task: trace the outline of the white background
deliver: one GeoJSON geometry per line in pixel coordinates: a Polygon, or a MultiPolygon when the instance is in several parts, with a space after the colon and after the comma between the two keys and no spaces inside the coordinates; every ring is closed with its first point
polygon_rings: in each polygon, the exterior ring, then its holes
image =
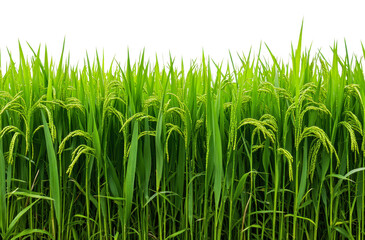
{"type": "MultiPolygon", "coordinates": [[[[331,58],[331,47],[337,41],[341,54],[344,54],[344,37],[347,42],[349,53],[362,57],[361,42],[365,42],[365,4],[358,1],[253,1],[186,1],[165,0],[133,1],[38,1],[0,0],[0,46],[2,70],[8,61],[7,48],[11,51],[14,61],[18,62],[18,39],[28,57],[32,54],[28,50],[27,42],[34,48],[46,45],[51,56],[57,61],[61,52],[63,39],[66,38],[66,54],[70,53],[71,63],[83,65],[86,51],[93,60],[96,48],[101,54],[104,50],[106,65],[115,57],[120,63],[125,63],[128,47],[133,61],[137,60],[140,52],[145,48],[147,58],[154,61],[156,53],[160,61],[168,62],[169,51],[178,60],[183,58],[185,63],[192,59],[201,59],[202,50],[217,62],[229,59],[229,49],[233,53],[248,53],[251,47],[254,53],[258,52],[260,43],[267,43],[273,53],[285,62],[289,62],[291,43],[296,45],[302,20],[304,19],[303,41],[306,48],[312,45],[312,56],[320,49],[326,57],[331,58]]],[[[268,52],[263,44],[262,55],[268,57],[268,52]]]]}

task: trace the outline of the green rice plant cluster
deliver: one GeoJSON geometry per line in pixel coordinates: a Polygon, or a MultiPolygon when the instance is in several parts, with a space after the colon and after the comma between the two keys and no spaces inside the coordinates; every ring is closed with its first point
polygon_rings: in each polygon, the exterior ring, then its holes
{"type": "Polygon", "coordinates": [[[291,62],[285,63],[274,57],[269,48],[270,59],[248,55],[231,56],[231,62],[218,64],[203,55],[201,63],[191,62],[189,66],[177,66],[171,56],[167,65],[152,64],[141,54],[138,62],[132,63],[128,55],[125,67],[115,61],[108,67],[104,66],[104,59],[97,54],[93,62],[86,57],[84,67],[70,66],[70,58],[64,58],[63,50],[58,64],[48,57],[47,49],[31,49],[33,56],[27,59],[19,45],[20,57],[15,61],[11,55],[5,72],[0,73],[0,239],[232,239],[365,239],[365,114],[364,110],[365,88],[363,61],[365,48],[360,56],[339,56],[336,43],[332,48],[332,58],[327,60],[320,52],[311,57],[310,51],[302,50],[300,33],[298,45],[292,48],[291,62]],[[233,64],[236,57],[241,64],[233,64]]]}

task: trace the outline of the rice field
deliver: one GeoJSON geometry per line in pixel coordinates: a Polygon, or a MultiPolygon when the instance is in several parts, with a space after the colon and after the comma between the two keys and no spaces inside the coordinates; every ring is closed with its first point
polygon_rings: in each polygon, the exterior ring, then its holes
{"type": "Polygon", "coordinates": [[[201,62],[183,63],[177,67],[172,56],[168,64],[150,63],[141,52],[139,61],[132,63],[128,54],[125,67],[114,61],[111,66],[104,66],[104,59],[98,54],[93,61],[86,56],[84,66],[71,66],[63,51],[59,62],[54,62],[48,54],[46,48],[31,49],[34,55],[29,58],[24,56],[21,45],[16,61],[9,52],[10,61],[0,79],[0,239],[233,239],[364,239],[365,233],[365,114],[364,110],[365,84],[363,63],[365,50],[358,56],[339,56],[336,44],[332,46],[332,57],[301,49],[301,34],[297,46],[292,47],[291,61],[286,63],[276,58],[269,48],[262,47],[271,53],[272,59],[264,59],[258,55],[232,55],[229,63],[216,63],[203,54],[201,62]],[[240,65],[233,64],[235,59],[239,59],[240,65]]]}

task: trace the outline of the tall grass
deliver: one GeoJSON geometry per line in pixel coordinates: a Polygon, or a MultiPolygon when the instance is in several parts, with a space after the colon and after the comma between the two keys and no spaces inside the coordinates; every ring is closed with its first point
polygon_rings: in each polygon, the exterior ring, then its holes
{"type": "Polygon", "coordinates": [[[365,85],[363,66],[364,48],[362,57],[339,56],[335,45],[330,63],[319,52],[312,58],[310,52],[301,50],[301,35],[297,47],[292,49],[292,61],[286,64],[272,56],[271,64],[258,56],[238,56],[241,62],[240,67],[230,63],[226,69],[203,55],[201,64],[192,63],[187,71],[175,65],[172,57],[166,67],[145,61],[143,52],[139,61],[133,64],[128,57],[126,67],[115,63],[107,69],[98,55],[93,63],[86,57],[84,68],[72,67],[62,54],[58,65],[49,57],[45,48],[44,59],[40,57],[41,49],[33,50],[34,56],[27,60],[20,45],[20,57],[16,63],[10,54],[10,63],[0,77],[0,237],[4,239],[181,239],[365,239],[365,204],[365,115],[364,111],[365,85]]]}

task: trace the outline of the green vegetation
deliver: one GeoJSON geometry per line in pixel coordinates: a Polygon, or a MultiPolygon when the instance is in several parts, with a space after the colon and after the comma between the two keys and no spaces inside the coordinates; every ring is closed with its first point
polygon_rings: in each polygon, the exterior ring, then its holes
{"type": "Polygon", "coordinates": [[[141,55],[138,63],[132,64],[129,57],[125,68],[116,63],[105,69],[104,61],[97,56],[93,63],[87,57],[83,68],[73,67],[61,56],[58,65],[49,59],[46,48],[41,60],[39,48],[31,59],[25,59],[21,46],[19,62],[15,63],[12,57],[5,73],[0,73],[0,239],[277,239],[364,239],[365,233],[365,114],[364,110],[365,82],[362,64],[363,57],[338,56],[336,44],[332,47],[333,55],[330,63],[319,52],[312,58],[309,51],[301,51],[301,34],[297,47],[292,50],[292,61],[286,64],[272,56],[269,63],[258,56],[238,56],[241,63],[239,67],[233,65],[233,56],[225,71],[222,66],[203,56],[201,64],[192,63],[186,72],[183,65],[177,69],[171,57],[168,66],[152,65],[141,55]]]}

